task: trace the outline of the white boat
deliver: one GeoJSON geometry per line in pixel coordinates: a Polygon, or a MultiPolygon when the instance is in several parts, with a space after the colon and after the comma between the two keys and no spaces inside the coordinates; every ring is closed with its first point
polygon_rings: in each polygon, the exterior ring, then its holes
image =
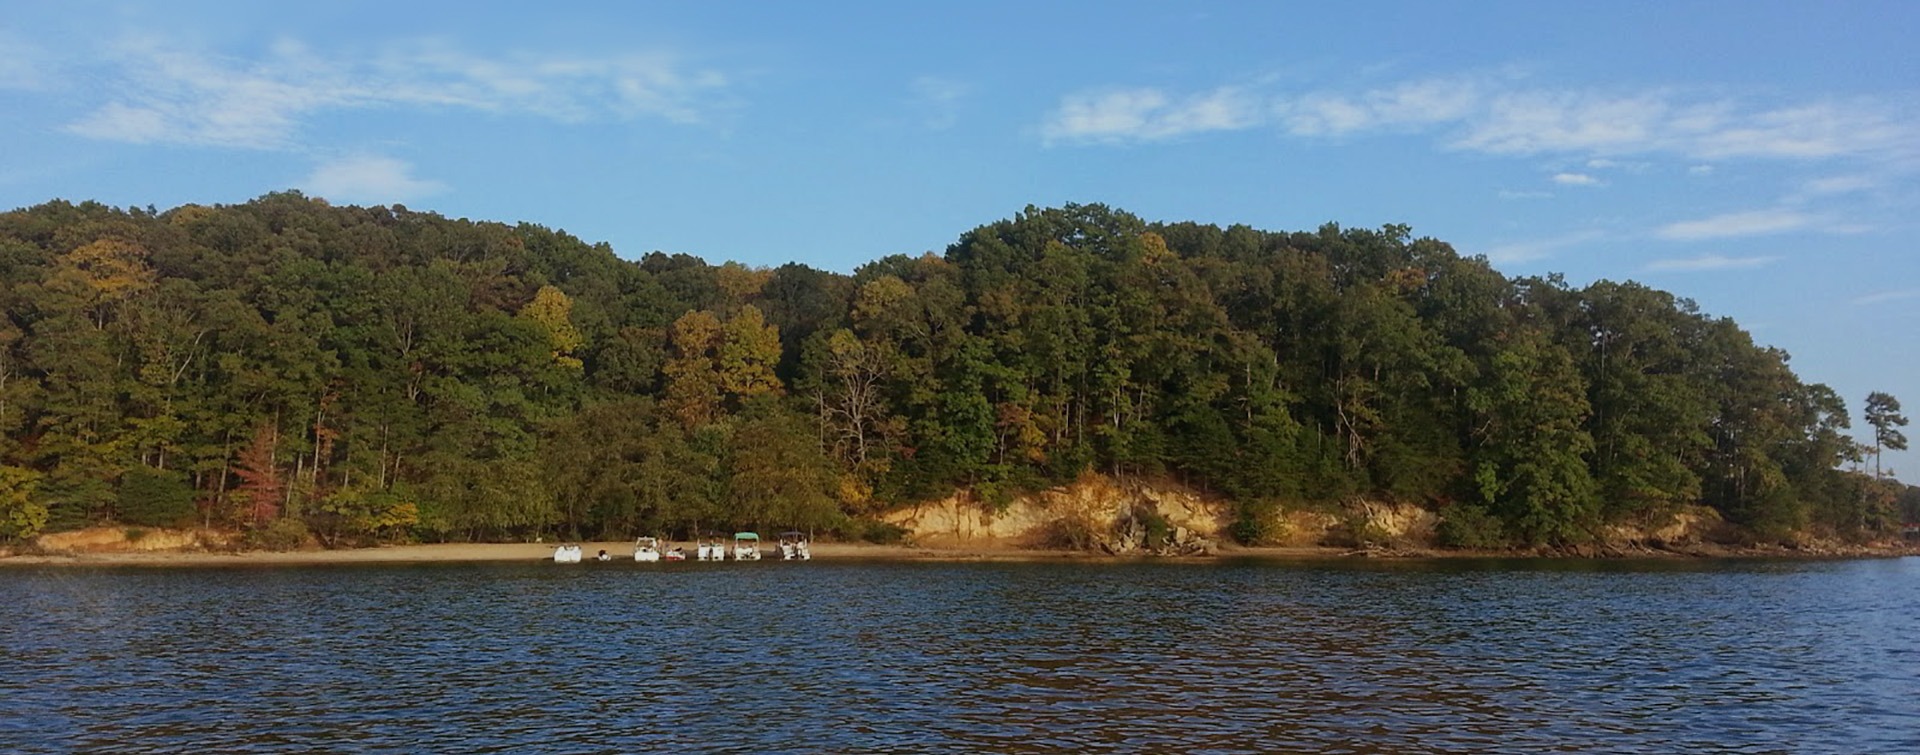
{"type": "Polygon", "coordinates": [[[734,537],[734,543],[732,551],[733,560],[761,560],[761,554],[759,547],[759,535],[754,532],[737,532],[734,537]]]}
{"type": "Polygon", "coordinates": [[[701,541],[698,546],[697,553],[698,560],[705,561],[714,561],[725,560],[726,556],[725,544],[717,539],[708,538],[701,541]]]}
{"type": "Polygon", "coordinates": [[[582,563],[582,548],[578,545],[570,544],[558,546],[553,555],[553,561],[556,563],[582,563]]]}
{"type": "Polygon", "coordinates": [[[656,537],[640,537],[636,539],[634,555],[634,560],[638,562],[657,562],[662,560],[661,543],[656,537]]]}
{"type": "Polygon", "coordinates": [[[810,560],[810,542],[804,533],[796,531],[789,531],[781,534],[779,544],[782,560],[810,560]]]}
{"type": "Polygon", "coordinates": [[[661,553],[661,559],[664,561],[675,562],[688,560],[688,556],[685,550],[681,547],[676,546],[661,553]]]}

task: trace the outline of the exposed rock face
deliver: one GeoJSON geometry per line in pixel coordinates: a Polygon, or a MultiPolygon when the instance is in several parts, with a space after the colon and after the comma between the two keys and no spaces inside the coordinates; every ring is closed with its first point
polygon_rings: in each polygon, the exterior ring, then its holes
{"type": "Polygon", "coordinates": [[[225,545],[230,536],[211,530],[182,530],[158,528],[95,527],[86,529],[42,534],[34,544],[42,550],[87,553],[141,551],[186,550],[225,545]]]}
{"type": "Polygon", "coordinates": [[[1687,506],[1675,512],[1639,522],[1614,525],[1605,529],[1602,534],[1605,545],[1616,548],[1637,549],[1649,548],[1662,550],[1685,549],[1724,538],[1724,531],[1728,526],[1715,510],[1702,506],[1687,506]]]}
{"type": "Polygon", "coordinates": [[[1440,518],[1432,511],[1419,506],[1408,504],[1395,505],[1372,502],[1363,502],[1358,505],[1359,515],[1368,527],[1390,542],[1425,546],[1433,543],[1440,518]]]}
{"type": "Polygon", "coordinates": [[[966,493],[885,514],[883,520],[911,531],[915,543],[937,547],[990,546],[1040,547],[1049,545],[1121,554],[1209,552],[1232,518],[1230,506],[1185,490],[1119,482],[1103,476],[1088,475],[1068,486],[1019,497],[997,512],[966,493]]]}

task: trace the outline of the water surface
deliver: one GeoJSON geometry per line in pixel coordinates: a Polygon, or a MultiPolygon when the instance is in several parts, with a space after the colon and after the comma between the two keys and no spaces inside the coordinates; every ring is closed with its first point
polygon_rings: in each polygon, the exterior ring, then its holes
{"type": "Polygon", "coordinates": [[[1920,752],[1920,558],[1831,562],[1517,561],[1028,563],[458,564],[122,569],[73,567],[0,570],[0,745],[22,752],[312,751],[620,752],[670,749],[871,752],[1112,750],[1214,752],[1920,752]]]}

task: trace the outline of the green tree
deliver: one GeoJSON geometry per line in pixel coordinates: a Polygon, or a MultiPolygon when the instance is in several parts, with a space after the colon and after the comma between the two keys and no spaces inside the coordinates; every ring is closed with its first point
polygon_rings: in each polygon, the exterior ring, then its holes
{"type": "Polygon", "coordinates": [[[49,521],[49,510],[34,499],[40,475],[30,470],[17,467],[0,465],[0,541],[23,540],[29,539],[39,534],[49,521]]]}
{"type": "Polygon", "coordinates": [[[775,403],[759,402],[733,435],[728,458],[729,475],[726,486],[730,520],[739,525],[761,527],[825,528],[831,525],[839,514],[833,499],[835,481],[829,460],[822,454],[813,430],[803,418],[781,410],[775,403]]]}
{"type": "Polygon", "coordinates": [[[1478,415],[1475,481],[1480,500],[1500,516],[1519,537],[1532,544],[1576,542],[1586,539],[1588,528],[1597,523],[1598,501],[1590,471],[1583,457],[1592,451],[1592,439],[1582,427],[1588,413],[1585,388],[1566,353],[1535,332],[1522,330],[1495,355],[1482,383],[1469,391],[1468,402],[1478,415]]]}
{"type": "Polygon", "coordinates": [[[1867,423],[1874,428],[1874,439],[1875,473],[1876,477],[1884,476],[1880,463],[1883,450],[1906,450],[1908,446],[1906,437],[1897,428],[1906,426],[1910,421],[1901,414],[1901,405],[1893,395],[1880,392],[1872,392],[1867,397],[1864,409],[1867,423]]]}
{"type": "Polygon", "coordinates": [[[164,527],[174,527],[189,523],[195,518],[194,492],[185,473],[136,465],[128,470],[121,479],[118,490],[117,512],[119,520],[129,524],[164,527]]]}

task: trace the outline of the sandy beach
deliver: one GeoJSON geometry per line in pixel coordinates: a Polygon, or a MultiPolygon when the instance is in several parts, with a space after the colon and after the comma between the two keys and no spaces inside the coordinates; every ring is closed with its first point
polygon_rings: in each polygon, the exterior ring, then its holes
{"type": "MultiPolygon", "coordinates": [[[[1789,548],[1781,547],[1730,547],[1702,544],[1670,549],[1633,549],[1593,548],[1572,550],[1474,551],[1415,549],[1356,549],[1320,546],[1280,546],[1248,547],[1220,544],[1212,556],[1158,557],[1148,555],[1112,556],[1097,552],[1034,548],[1005,540],[981,539],[956,543],[942,539],[922,544],[814,542],[810,550],[817,561],[1069,561],[1112,562],[1149,559],[1201,561],[1214,557],[1307,560],[1358,558],[1402,559],[1552,557],[1613,558],[1844,558],[1901,556],[1920,554],[1920,543],[1789,548]]],[[[105,527],[44,536],[37,548],[0,548],[0,566],[203,566],[369,564],[375,563],[550,562],[557,543],[462,543],[399,545],[361,548],[325,549],[315,546],[289,551],[248,550],[236,551],[204,547],[205,542],[219,542],[201,531],[167,530],[148,532],[137,540],[127,540],[125,529],[105,527]]],[[[578,542],[589,563],[603,549],[614,563],[633,563],[634,544],[630,541],[578,542]]],[[[763,560],[779,560],[773,544],[762,543],[763,560]]],[[[693,543],[673,543],[691,551],[693,543]]]]}
{"type": "MultiPolygon", "coordinates": [[[[0,556],[0,567],[37,565],[132,566],[299,565],[378,563],[537,562],[551,560],[554,543],[453,543],[324,550],[215,552],[195,550],[89,550],[0,556]]],[[[993,544],[947,547],[817,542],[811,548],[815,560],[1012,561],[1041,560],[1121,560],[1114,557],[1085,552],[1037,549],[993,544]]],[[[1220,555],[1283,558],[1336,558],[1350,555],[1345,549],[1304,547],[1300,548],[1238,548],[1226,550],[1220,555]]],[[[632,542],[584,542],[580,544],[589,561],[604,548],[615,562],[632,562],[632,542]]]]}

